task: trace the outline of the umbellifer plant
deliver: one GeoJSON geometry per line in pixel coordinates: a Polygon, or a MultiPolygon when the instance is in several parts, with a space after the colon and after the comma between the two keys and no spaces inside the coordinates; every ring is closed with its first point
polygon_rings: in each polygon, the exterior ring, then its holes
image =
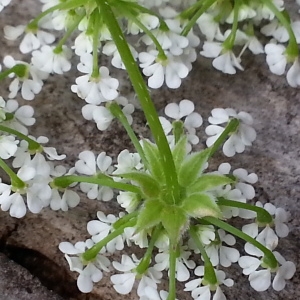
{"type": "MultiPolygon", "coordinates": [[[[98,219],[88,222],[87,229],[92,238],[74,244],[61,242],[59,248],[65,255],[71,270],[79,273],[77,286],[84,294],[93,290],[93,284],[101,280],[104,272],[109,272],[112,266],[120,273],[110,276],[116,292],[126,295],[133,289],[134,281],[138,282],[137,293],[141,300],[163,299],[174,300],[176,296],[176,281],[185,282],[185,289],[195,299],[219,299],[226,299],[220,285],[232,286],[234,280],[227,278],[223,269],[237,262],[255,290],[264,292],[271,285],[277,292],[285,288],[285,281],[293,276],[296,269],[294,263],[286,260],[276,250],[278,239],[288,235],[286,211],[271,204],[250,204],[255,195],[253,185],[257,180],[257,175],[240,168],[232,171],[229,163],[222,163],[217,170],[210,170],[209,161],[221,147],[226,156],[231,157],[251,146],[256,137],[252,118],[248,113],[230,108],[214,108],[208,121],[206,149],[194,151],[193,147],[198,144],[197,130],[202,124],[202,116],[196,112],[192,101],[185,99],[178,104],[170,103],[165,108],[165,117],[159,117],[147,87],[158,88],[165,82],[169,88],[177,88],[188,74],[197,56],[195,48],[201,42],[192,29],[196,23],[206,38],[201,54],[214,58],[212,66],[231,75],[241,68],[241,56],[247,47],[255,54],[266,52],[271,72],[283,74],[287,62],[294,62],[287,74],[288,83],[295,87],[300,84],[298,54],[299,22],[292,22],[282,10],[284,4],[268,0],[256,1],[183,1],[188,6],[179,13],[167,5],[169,1],[152,1],[160,8],[159,13],[144,1],[82,0],[43,0],[43,12],[26,26],[5,26],[4,31],[6,38],[13,40],[25,34],[20,44],[21,53],[31,53],[31,62],[16,61],[11,55],[4,58],[5,69],[0,74],[0,79],[12,77],[8,102],[1,97],[0,126],[1,131],[0,166],[10,178],[10,184],[0,183],[0,199],[1,209],[9,212],[12,217],[21,218],[28,212],[38,213],[45,207],[65,211],[78,205],[80,197],[71,187],[77,183],[89,199],[113,201],[115,192],[117,201],[125,211],[116,216],[97,212],[98,219]],[[28,135],[27,126],[34,124],[33,109],[27,105],[20,107],[14,98],[20,90],[24,99],[31,100],[40,92],[49,74],[67,72],[71,67],[71,50],[64,44],[76,30],[80,30],[73,47],[80,60],[78,70],[86,74],[77,78],[70,89],[87,103],[82,109],[83,117],[96,123],[99,130],[107,130],[114,117],[122,123],[137,152],[131,153],[125,149],[117,156],[117,164],[113,165],[112,158],[102,152],[96,157],[92,151],[82,151],[75,166],[67,172],[62,166],[54,165],[52,161],[65,159],[65,155],[58,155],[55,148],[42,146],[48,139],[44,137],[34,138],[28,135]],[[131,127],[134,105],[118,93],[119,80],[110,77],[108,67],[98,65],[99,51],[112,57],[112,65],[126,70],[145,116],[152,136],[152,140],[138,138],[131,127]],[[108,260],[114,253],[133,243],[145,251],[142,257],[123,255],[120,262],[108,260]],[[132,35],[140,34],[145,49],[139,52],[125,40],[124,29],[132,35]],[[266,35],[288,44],[286,48],[272,41],[263,48],[255,34],[258,28],[266,35]],[[169,276],[169,291],[163,291],[157,289],[165,271],[169,276]],[[245,252],[249,255],[242,255],[235,247],[235,236],[245,241],[245,252]],[[249,221],[241,229],[234,227],[230,222],[235,216],[249,221]],[[51,30],[64,30],[64,35],[55,46],[48,46],[56,40],[51,30]],[[242,46],[240,55],[236,57],[232,51],[235,45],[242,46]],[[139,68],[149,77],[147,86],[139,68]],[[264,19],[270,20],[270,24],[258,27],[264,19]]],[[[1,0],[0,10],[11,2],[1,0]]]]}

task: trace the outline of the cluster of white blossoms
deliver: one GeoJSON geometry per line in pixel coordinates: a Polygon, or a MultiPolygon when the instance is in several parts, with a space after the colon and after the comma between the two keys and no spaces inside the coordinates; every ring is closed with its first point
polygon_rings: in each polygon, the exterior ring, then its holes
{"type": "MultiPolygon", "coordinates": [[[[149,87],[155,89],[165,86],[173,89],[178,88],[190,72],[199,52],[200,38],[198,28],[204,38],[201,55],[214,58],[212,65],[223,73],[233,74],[242,69],[241,56],[247,48],[254,54],[266,53],[266,59],[271,71],[279,75],[284,73],[288,62],[293,64],[287,73],[288,83],[294,87],[300,86],[300,68],[298,60],[298,45],[300,38],[299,22],[287,19],[282,0],[266,0],[243,3],[239,1],[153,0],[122,1],[42,0],[42,13],[27,25],[4,26],[4,35],[9,41],[19,40],[21,53],[30,58],[28,63],[5,54],[0,71],[0,79],[11,78],[7,101],[0,96],[0,166],[10,180],[0,182],[0,207],[13,217],[22,218],[27,212],[38,213],[44,208],[66,211],[80,204],[80,196],[71,189],[76,183],[89,200],[111,201],[115,198],[123,211],[116,216],[97,211],[97,219],[86,224],[90,239],[72,244],[68,242],[60,242],[59,249],[64,253],[71,271],[78,272],[77,287],[84,293],[91,292],[95,284],[114,268],[111,281],[116,292],[127,296],[135,287],[140,300],[176,299],[175,281],[185,282],[185,292],[190,292],[193,299],[210,300],[225,300],[224,286],[231,287],[235,282],[226,276],[225,269],[236,263],[242,268],[242,273],[248,276],[251,287],[258,291],[266,291],[271,285],[275,291],[281,291],[296,272],[295,263],[286,260],[275,250],[281,238],[288,236],[288,213],[282,208],[276,208],[273,204],[251,203],[255,198],[254,184],[258,181],[257,175],[241,168],[231,170],[230,163],[222,163],[215,172],[209,169],[209,160],[220,147],[227,158],[241,153],[255,141],[256,135],[252,118],[248,113],[228,108],[215,108],[208,119],[206,149],[194,152],[200,141],[197,133],[203,122],[202,116],[196,112],[194,103],[187,99],[167,105],[164,110],[165,116],[158,117],[141,74],[145,75],[149,87]],[[116,161],[104,152],[95,155],[93,151],[85,150],[81,152],[74,166],[69,170],[56,162],[64,159],[67,155],[59,155],[54,147],[43,146],[49,139],[43,136],[36,138],[29,135],[28,126],[35,124],[34,109],[28,105],[20,106],[16,99],[19,93],[24,100],[33,100],[42,89],[50,73],[61,75],[71,70],[73,51],[78,57],[77,69],[80,73],[70,90],[86,102],[81,110],[84,119],[94,121],[100,131],[107,130],[115,117],[124,126],[136,149],[132,154],[126,149],[120,152],[116,161]],[[112,76],[107,66],[99,66],[99,53],[111,57],[112,66],[126,70],[139,99],[156,144],[146,139],[139,140],[130,126],[133,121],[134,105],[120,94],[120,81],[112,76]],[[120,261],[111,261],[111,256],[133,245],[144,250],[144,256],[122,254],[120,261]],[[239,229],[229,223],[235,218],[244,219],[246,224],[239,229]],[[137,43],[127,44],[122,33],[139,37],[137,43]],[[258,39],[257,30],[271,39],[264,47],[258,39]],[[166,272],[169,278],[169,291],[161,290],[166,272]],[[245,241],[244,250],[235,247],[237,236],[245,241]],[[66,40],[75,35],[72,47],[66,46],[66,40]],[[62,31],[64,36],[56,43],[56,31],[62,31]],[[233,53],[235,45],[242,49],[238,56],[233,53]],[[112,15],[111,21],[101,10],[112,15]],[[175,10],[182,6],[187,8],[179,12],[175,10]]],[[[0,12],[9,4],[11,0],[0,0],[0,12]]]]}
{"type": "MultiPolygon", "coordinates": [[[[102,279],[103,273],[110,273],[112,266],[117,273],[111,274],[111,281],[115,290],[122,295],[127,295],[135,286],[139,298],[145,300],[166,299],[168,292],[158,290],[163,278],[163,272],[169,270],[169,249],[170,239],[163,229],[153,244],[151,238],[154,231],[150,230],[139,231],[134,223],[126,227],[125,221],[115,226],[122,218],[140,210],[143,196],[131,191],[120,191],[117,200],[126,213],[122,213],[117,217],[113,215],[105,215],[102,211],[97,213],[98,220],[90,221],[87,225],[87,230],[92,237],[86,241],[78,242],[74,246],[68,242],[62,242],[59,247],[65,255],[71,270],[80,273],[77,282],[78,288],[83,292],[90,292],[94,284],[102,279]],[[122,254],[121,262],[108,260],[114,253],[134,244],[143,249],[149,248],[151,243],[156,250],[151,255],[153,263],[141,273],[138,273],[145,258],[122,254]],[[94,258],[86,262],[82,255],[85,251],[103,242],[101,250],[94,258]],[[119,235],[113,234],[119,231],[119,235]]],[[[203,253],[193,237],[182,236],[178,243],[176,263],[176,281],[185,282],[185,291],[190,292],[193,299],[212,299],[217,300],[226,299],[221,285],[231,287],[234,283],[233,279],[226,278],[226,273],[218,267],[228,268],[236,262],[242,269],[243,274],[248,275],[250,284],[256,291],[266,291],[271,285],[278,292],[285,287],[286,281],[294,275],[296,269],[293,262],[285,260],[278,252],[274,251],[278,244],[279,239],[287,236],[289,231],[287,226],[288,214],[283,208],[276,208],[273,204],[268,203],[263,206],[273,219],[262,225],[261,220],[243,226],[242,231],[274,253],[279,265],[275,268],[268,267],[263,260],[264,253],[249,242],[245,243],[245,251],[248,255],[242,255],[239,249],[235,248],[236,240],[233,235],[211,225],[201,224],[191,225],[213,267],[217,281],[211,285],[205,278],[204,265],[197,265],[194,259],[194,255],[200,255],[204,263],[203,253]]],[[[238,217],[248,221],[256,218],[256,211],[243,206],[255,197],[255,191],[252,185],[259,179],[255,173],[249,173],[244,169],[231,170],[230,163],[222,163],[216,172],[206,172],[204,176],[212,176],[216,174],[235,177],[235,181],[228,184],[213,186],[207,189],[206,193],[211,195],[220,206],[222,217],[228,219],[238,217]],[[230,206],[226,201],[229,201],[243,205],[230,206]]],[[[130,174],[146,169],[138,153],[131,153],[124,149],[119,155],[117,164],[113,165],[112,160],[103,152],[96,158],[91,151],[84,151],[79,156],[80,160],[75,165],[76,171],[82,174],[97,176],[97,172],[101,174],[111,175],[113,179],[123,183],[130,182],[125,178],[114,178],[114,175],[130,174]]],[[[230,121],[230,116],[236,117],[240,122],[238,129],[231,134],[227,142],[234,138],[235,143],[229,142],[223,149],[225,155],[232,156],[237,152],[241,152],[254,141],[255,130],[249,125],[252,121],[250,115],[244,112],[237,113],[231,109],[214,109],[209,120],[212,124],[207,128],[230,121]]],[[[194,111],[194,104],[189,100],[184,99],[178,104],[174,103],[168,104],[164,110],[167,116],[174,119],[173,123],[181,122],[186,131],[188,141],[192,140],[188,135],[195,135],[195,129],[200,127],[202,123],[202,117],[194,111]]],[[[112,190],[108,187],[105,193],[97,184],[84,183],[81,187],[82,191],[86,192],[90,199],[102,199],[106,201],[112,198],[112,190]]],[[[166,136],[176,129],[165,117],[160,117],[166,136]]],[[[173,134],[169,140],[171,148],[176,147],[173,134]]],[[[191,151],[192,145],[187,143],[186,154],[191,151]]],[[[213,144],[216,139],[212,141],[210,136],[208,144],[213,144]]],[[[256,206],[262,208],[262,204],[257,201],[256,206]]]]}

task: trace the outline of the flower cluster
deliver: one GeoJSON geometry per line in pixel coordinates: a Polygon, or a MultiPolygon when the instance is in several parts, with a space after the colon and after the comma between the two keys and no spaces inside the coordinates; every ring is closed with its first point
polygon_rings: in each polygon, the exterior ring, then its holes
{"type": "Polygon", "coordinates": [[[258,201],[255,207],[248,203],[256,196],[252,185],[258,181],[257,175],[241,168],[232,170],[229,163],[222,163],[216,172],[205,171],[208,159],[222,137],[230,128],[230,134],[223,147],[224,154],[228,156],[243,152],[255,139],[255,130],[251,127],[252,119],[247,112],[237,112],[232,109],[214,109],[209,120],[210,124],[205,131],[209,133],[215,129],[211,126],[220,127],[217,137],[210,136],[207,143],[210,147],[200,152],[192,152],[191,136],[202,123],[202,117],[194,111],[193,102],[185,99],[178,104],[174,103],[168,104],[164,111],[167,116],[174,119],[172,125],[164,116],[160,119],[171,147],[181,190],[181,194],[174,204],[170,204],[160,164],[157,160],[157,147],[148,140],[140,141],[147,161],[147,166],[138,153],[130,153],[124,149],[118,156],[117,164],[112,165],[112,160],[103,152],[96,157],[91,151],[83,151],[75,165],[76,172],[98,178],[99,185],[84,182],[79,185],[90,199],[102,199],[106,201],[112,199],[112,191],[108,186],[104,192],[101,182],[105,184],[108,176],[111,180],[109,186],[118,186],[122,189],[116,199],[125,212],[118,216],[106,215],[102,212],[97,213],[98,219],[88,222],[87,229],[92,238],[72,245],[68,242],[62,242],[59,247],[65,255],[71,270],[80,273],[76,283],[82,292],[91,292],[94,283],[100,281],[104,272],[111,272],[111,265],[117,273],[110,276],[115,291],[125,296],[136,286],[139,299],[165,299],[168,293],[159,289],[165,270],[179,282],[185,282],[185,291],[190,292],[193,299],[210,298],[213,293],[213,299],[226,299],[221,285],[229,287],[235,283],[219,267],[227,268],[236,262],[242,269],[243,274],[248,275],[250,284],[256,291],[264,291],[271,286],[277,291],[284,289],[286,280],[290,279],[295,273],[295,264],[285,260],[275,249],[280,238],[286,237],[289,231],[287,226],[288,216],[285,210],[270,204],[263,205],[258,201]],[[122,254],[121,262],[108,260],[109,256],[134,244],[146,250],[143,257],[122,254]],[[243,226],[241,231],[218,220],[231,219],[235,217],[256,221],[243,226]],[[246,240],[245,251],[248,255],[243,256],[235,246],[236,242],[235,235],[246,240]],[[203,264],[197,264],[192,257],[199,254],[203,264]],[[172,209],[175,215],[169,218],[167,211],[172,209]],[[175,235],[176,257],[172,245],[175,235]],[[228,124],[223,128],[216,124],[228,124]]]}
{"type": "MultiPolygon", "coordinates": [[[[87,230],[91,236],[88,240],[75,243],[63,242],[58,247],[64,254],[71,270],[78,273],[77,285],[81,292],[88,293],[113,267],[115,271],[111,278],[114,289],[122,295],[128,295],[135,286],[141,300],[176,299],[176,281],[185,282],[185,291],[190,292],[193,299],[226,300],[222,285],[231,287],[235,281],[227,276],[225,269],[236,263],[242,268],[242,273],[248,276],[251,287],[257,291],[266,291],[271,285],[275,291],[281,291],[296,272],[295,263],[286,260],[275,250],[280,240],[288,235],[288,212],[271,204],[251,203],[255,198],[254,184],[258,181],[257,175],[242,168],[232,170],[229,162],[222,163],[217,170],[211,170],[209,161],[220,147],[227,158],[243,152],[257,139],[251,114],[229,108],[215,108],[208,119],[206,149],[196,151],[193,147],[200,142],[198,132],[203,122],[202,116],[196,112],[194,103],[187,99],[167,105],[164,110],[165,116],[158,116],[148,90],[162,87],[164,83],[171,89],[178,88],[192,69],[192,64],[197,58],[197,48],[200,44],[198,28],[204,37],[201,55],[213,58],[213,67],[227,74],[235,74],[237,69],[242,70],[241,57],[247,48],[254,54],[264,53],[271,72],[280,75],[284,73],[288,62],[293,64],[287,73],[288,83],[293,87],[300,86],[300,68],[298,58],[299,22],[288,19],[283,1],[269,0],[246,2],[237,1],[155,0],[122,1],[42,0],[42,13],[26,25],[5,26],[4,35],[9,41],[19,40],[21,54],[29,54],[30,62],[18,60],[7,54],[0,69],[0,79],[11,78],[7,100],[0,98],[0,166],[11,182],[0,181],[0,207],[16,218],[22,218],[27,212],[38,213],[44,208],[66,211],[78,205],[81,197],[71,189],[76,183],[88,199],[108,202],[115,198],[123,211],[116,216],[98,211],[96,220],[88,221],[87,230]],[[49,139],[43,136],[36,138],[29,135],[28,126],[35,124],[34,109],[28,105],[20,106],[15,98],[20,94],[24,100],[33,100],[42,89],[50,73],[61,75],[72,68],[72,50],[78,57],[77,69],[80,73],[70,90],[85,102],[82,112],[84,119],[94,121],[100,131],[107,130],[114,119],[121,122],[136,149],[134,153],[124,148],[115,160],[104,152],[95,155],[93,151],[85,150],[81,152],[74,166],[68,171],[56,162],[64,159],[67,155],[59,155],[54,147],[43,146],[49,139]],[[138,138],[131,126],[135,107],[128,99],[122,96],[119,79],[112,77],[108,66],[99,65],[99,53],[111,57],[111,66],[126,70],[154,140],[138,138]],[[123,254],[120,261],[111,261],[112,254],[134,245],[142,249],[139,256],[123,254]],[[169,291],[161,290],[164,273],[168,273],[169,291]],[[258,38],[258,31],[271,39],[264,47],[258,38]],[[138,36],[138,43],[128,44],[124,35],[138,36]],[[243,219],[246,224],[240,228],[233,226],[234,218],[243,219]],[[236,246],[236,237],[245,241],[243,251],[236,246]],[[75,36],[71,48],[65,44],[71,36],[75,36]],[[242,49],[237,57],[233,51],[236,46],[242,49]],[[175,11],[181,6],[185,8],[180,12],[175,11]],[[147,77],[147,87],[142,75],[147,77]]],[[[0,0],[0,11],[9,4],[11,0],[0,0]]]]}

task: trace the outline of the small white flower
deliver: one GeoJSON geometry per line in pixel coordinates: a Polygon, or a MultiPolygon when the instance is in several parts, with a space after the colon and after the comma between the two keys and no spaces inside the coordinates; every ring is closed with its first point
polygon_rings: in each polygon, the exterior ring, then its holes
{"type": "Polygon", "coordinates": [[[93,50],[93,42],[92,35],[89,35],[85,32],[81,32],[76,38],[74,42],[74,47],[73,45],[72,49],[75,49],[75,54],[79,56],[81,56],[87,53],[91,53],[93,50]]]}
{"type": "Polygon", "coordinates": [[[18,147],[17,148],[17,144],[20,142],[17,140],[16,141],[14,136],[7,136],[3,135],[1,136],[0,137],[0,158],[5,159],[7,159],[13,156],[16,152],[18,147]]]}
{"type": "Polygon", "coordinates": [[[10,4],[11,0],[0,0],[0,13],[2,11],[4,7],[8,6],[10,4]]]}
{"type": "Polygon", "coordinates": [[[22,25],[14,27],[13,26],[5,25],[4,30],[5,38],[9,40],[14,40],[24,33],[26,33],[25,34],[21,42],[19,47],[21,52],[24,53],[28,53],[39,48],[41,45],[50,44],[54,42],[55,38],[56,37],[52,34],[42,30],[29,30],[26,26],[22,26],[22,25]]]}
{"type": "Polygon", "coordinates": [[[288,83],[291,87],[300,87],[300,64],[298,58],[294,61],[294,62],[292,66],[288,71],[286,76],[288,83]]]}
{"type": "MultiPolygon", "coordinates": [[[[180,255],[176,258],[176,279],[181,282],[188,280],[190,277],[190,269],[194,269],[196,265],[194,261],[193,260],[189,260],[191,253],[190,251],[186,251],[185,248],[181,247],[180,251],[180,255]]],[[[156,264],[154,266],[155,269],[159,271],[168,270],[169,268],[169,250],[166,250],[165,252],[159,253],[155,256],[155,260],[156,264]]]]}
{"type": "Polygon", "coordinates": [[[212,63],[213,67],[221,71],[226,74],[235,74],[236,72],[236,68],[242,71],[244,70],[240,63],[240,59],[236,57],[232,51],[228,50],[219,56],[214,59],[212,63]]]}
{"type": "MultiPolygon", "coordinates": [[[[148,30],[152,30],[156,28],[159,24],[159,20],[156,16],[145,13],[141,13],[136,16],[136,17],[148,30]]],[[[130,33],[134,35],[136,35],[143,31],[135,22],[131,22],[129,18],[127,28],[127,32],[130,33]]]]}
{"type": "Polygon", "coordinates": [[[234,237],[233,236],[229,234],[224,234],[226,233],[222,230],[220,228],[217,232],[218,234],[216,240],[207,245],[205,245],[206,252],[210,259],[213,266],[218,266],[216,265],[220,264],[224,267],[229,267],[232,263],[237,262],[240,256],[240,255],[239,251],[231,247],[230,247],[223,245],[223,243],[228,244],[226,245],[232,246],[234,245],[236,241],[234,237]]]}
{"type": "Polygon", "coordinates": [[[272,285],[273,289],[277,291],[280,291],[284,289],[286,284],[286,280],[287,280],[291,279],[294,275],[296,271],[296,267],[294,263],[290,261],[286,261],[281,255],[281,254],[275,251],[274,254],[277,260],[280,264],[281,265],[276,272],[272,285]]]}
{"type": "MultiPolygon", "coordinates": [[[[125,70],[125,66],[122,60],[119,52],[114,42],[113,41],[109,41],[103,46],[102,53],[103,53],[108,56],[113,56],[111,62],[114,67],[125,70]]],[[[129,44],[128,45],[132,55],[135,60],[137,59],[138,55],[137,51],[129,44]]]]}
{"type": "Polygon", "coordinates": [[[119,195],[117,197],[117,201],[120,205],[122,207],[129,213],[133,212],[136,209],[140,202],[138,197],[137,194],[130,192],[125,192],[119,191],[119,195]]]}
{"type": "Polygon", "coordinates": [[[112,173],[115,174],[122,174],[134,171],[141,169],[143,166],[141,163],[141,159],[138,153],[131,153],[126,149],[119,153],[117,160],[118,163],[115,166],[116,170],[112,173]]]}
{"type": "MultiPolygon", "coordinates": [[[[114,229],[113,225],[119,218],[111,214],[106,215],[102,212],[98,210],[97,215],[98,220],[93,220],[89,222],[88,221],[87,227],[88,233],[92,235],[92,238],[93,242],[97,243],[114,231],[114,229]]],[[[120,235],[115,238],[106,244],[106,249],[109,253],[113,253],[117,250],[122,250],[124,247],[124,239],[122,235],[120,235]]],[[[120,217],[124,214],[120,213],[120,217]]]]}
{"type": "Polygon", "coordinates": [[[8,68],[12,68],[17,64],[25,65],[23,66],[27,69],[22,77],[17,76],[17,74],[12,74],[11,78],[12,77],[16,76],[11,83],[9,87],[10,93],[8,98],[14,98],[17,94],[21,88],[21,93],[22,97],[26,100],[33,100],[36,94],[37,94],[41,91],[43,84],[43,80],[47,79],[48,73],[39,70],[34,66],[32,64],[28,64],[22,61],[15,61],[13,57],[9,56],[5,56],[3,61],[5,66],[8,68]]]}
{"type": "Polygon", "coordinates": [[[147,52],[143,52],[139,54],[140,65],[145,76],[150,76],[148,80],[148,86],[155,89],[159,88],[163,85],[164,81],[168,87],[174,89],[179,87],[183,78],[188,77],[189,69],[185,63],[180,56],[174,56],[170,53],[166,53],[168,59],[158,59],[158,50],[151,50],[147,52]]]}
{"type": "Polygon", "coordinates": [[[231,287],[234,283],[232,279],[226,278],[226,273],[221,270],[214,270],[217,278],[217,288],[215,285],[211,286],[209,284],[207,285],[203,285],[204,270],[204,266],[198,266],[195,270],[195,275],[196,275],[201,277],[190,281],[185,284],[185,291],[191,291],[191,295],[193,299],[210,300],[211,298],[211,291],[215,291],[214,295],[212,299],[213,300],[226,300],[226,298],[220,287],[221,284],[223,284],[227,286],[227,287],[231,287]]]}
{"type": "MultiPolygon", "coordinates": [[[[97,174],[110,174],[112,171],[112,167],[111,165],[112,161],[111,157],[107,156],[105,152],[101,152],[96,158],[94,154],[90,151],[84,151],[79,154],[79,160],[75,164],[75,168],[77,172],[83,174],[93,176],[97,176],[97,174]]],[[[113,198],[113,191],[111,188],[104,186],[100,186],[96,184],[87,183],[83,181],[80,185],[81,190],[86,193],[89,199],[95,199],[99,200],[108,201],[113,198]]]]}
{"type": "Polygon", "coordinates": [[[206,37],[207,41],[209,42],[213,41],[215,39],[219,41],[223,41],[225,36],[221,33],[220,29],[220,25],[219,23],[215,21],[214,16],[208,13],[204,13],[198,18],[197,23],[201,31],[206,37]]]}
{"type": "Polygon", "coordinates": [[[81,256],[87,249],[91,248],[94,244],[90,239],[85,242],[78,242],[74,245],[68,242],[62,242],[58,245],[61,252],[65,253],[65,257],[69,265],[71,271],[75,271],[79,273],[79,277],[77,279],[77,285],[80,291],[84,293],[88,293],[92,291],[94,283],[98,282],[102,279],[103,275],[102,270],[109,272],[109,268],[110,262],[106,257],[100,254],[97,255],[96,258],[86,264],[81,260],[81,256]]]}
{"type": "MultiPolygon", "coordinates": [[[[167,19],[169,20],[165,20],[166,23],[169,28],[169,30],[165,30],[163,31],[158,28],[158,29],[151,30],[153,34],[164,50],[165,50],[169,51],[172,56],[178,56],[182,54],[184,48],[188,47],[189,43],[189,42],[188,38],[181,35],[180,36],[181,29],[179,20],[173,20],[167,19]]],[[[153,45],[153,40],[147,35],[142,36],[142,41],[148,46],[153,45]]]]}
{"type": "Polygon", "coordinates": [[[277,75],[282,75],[285,71],[286,66],[287,62],[287,59],[284,53],[286,49],[283,45],[279,44],[276,44],[270,43],[265,46],[266,60],[271,72],[277,75]]]}
{"type": "Polygon", "coordinates": [[[213,124],[208,126],[205,130],[206,134],[210,136],[207,140],[206,143],[209,148],[214,143],[222,133],[224,130],[224,128],[218,125],[226,122],[228,123],[231,118],[237,118],[240,122],[240,123],[236,131],[229,136],[228,140],[224,143],[223,148],[223,152],[226,156],[231,157],[236,153],[241,153],[245,150],[245,146],[251,146],[253,141],[256,139],[256,132],[252,127],[253,121],[252,116],[245,112],[236,113],[236,111],[232,109],[227,109],[217,108],[212,110],[212,117],[209,117],[208,121],[213,124]]]}
{"type": "Polygon", "coordinates": [[[71,86],[71,90],[75,93],[82,99],[83,99],[88,103],[96,105],[100,104],[101,102],[105,102],[109,100],[114,100],[119,94],[117,90],[120,82],[116,79],[109,76],[109,69],[103,66],[99,68],[99,75],[97,78],[91,77],[93,65],[93,61],[91,53],[86,53],[80,57],[81,63],[77,65],[78,70],[87,74],[76,78],[76,84],[71,86]]]}
{"type": "Polygon", "coordinates": [[[124,273],[122,274],[116,274],[111,276],[111,280],[113,284],[114,289],[120,294],[125,295],[131,292],[137,275],[139,276],[140,281],[138,285],[137,292],[139,296],[145,296],[145,287],[149,286],[157,290],[157,283],[160,283],[160,279],[162,278],[162,273],[156,270],[152,267],[148,268],[148,270],[143,274],[137,274],[135,269],[138,265],[140,261],[136,257],[133,253],[132,258],[126,255],[122,255],[121,263],[115,262],[114,260],[113,265],[115,269],[124,273]]]}
{"type": "Polygon", "coordinates": [[[34,113],[34,109],[30,106],[26,105],[19,107],[19,103],[15,100],[11,99],[9,100],[5,103],[5,102],[1,96],[0,99],[2,99],[5,104],[5,107],[3,108],[3,112],[12,114],[12,118],[8,119],[6,119],[3,121],[5,125],[22,133],[26,135],[28,134],[28,130],[25,126],[30,126],[34,124],[35,122],[35,118],[33,117],[34,113]]]}
{"type": "Polygon", "coordinates": [[[36,50],[32,52],[32,64],[38,69],[49,74],[52,73],[63,74],[71,69],[71,65],[70,61],[72,54],[71,50],[66,46],[62,46],[61,52],[57,53],[54,52],[54,48],[47,45],[43,45],[40,50],[36,50]]]}

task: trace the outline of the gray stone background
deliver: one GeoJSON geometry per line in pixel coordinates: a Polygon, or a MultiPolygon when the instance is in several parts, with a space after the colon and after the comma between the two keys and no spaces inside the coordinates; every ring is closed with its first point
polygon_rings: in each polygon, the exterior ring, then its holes
{"type": "MultiPolygon", "coordinates": [[[[271,202],[288,210],[291,215],[289,224],[290,230],[289,236],[281,241],[277,249],[286,259],[294,262],[297,266],[296,274],[283,291],[277,293],[271,289],[262,293],[258,293],[251,289],[246,278],[238,266],[232,266],[230,275],[235,281],[235,287],[224,290],[228,299],[285,300],[300,299],[299,251],[300,247],[300,211],[298,203],[300,199],[300,114],[300,91],[288,86],[285,78],[276,76],[269,72],[263,55],[255,56],[245,54],[242,61],[245,71],[233,76],[225,75],[213,69],[210,60],[200,57],[193,66],[193,71],[178,90],[170,90],[166,88],[150,92],[159,111],[169,102],[178,102],[183,99],[192,99],[196,104],[197,110],[206,119],[214,107],[230,107],[249,112],[254,118],[258,137],[253,147],[230,160],[218,154],[215,159],[215,165],[221,162],[229,161],[235,167],[242,167],[259,175],[259,181],[255,186],[257,192],[256,199],[265,202],[271,202]]],[[[29,213],[21,220],[11,218],[7,212],[0,212],[0,300],[47,299],[137,299],[134,292],[125,296],[118,295],[113,289],[108,276],[96,285],[92,293],[83,296],[76,288],[76,274],[69,271],[67,263],[58,249],[58,244],[62,241],[74,242],[87,238],[86,223],[90,220],[95,219],[97,210],[101,210],[105,213],[113,213],[119,210],[115,202],[104,203],[88,200],[82,196],[80,205],[66,213],[53,211],[46,209],[40,214],[36,215],[29,213]]],[[[100,133],[92,123],[85,121],[81,116],[81,107],[85,103],[69,90],[77,73],[75,66],[68,74],[49,76],[42,92],[29,104],[35,106],[37,122],[29,132],[34,136],[43,135],[49,137],[51,145],[57,147],[59,153],[67,154],[65,165],[69,167],[73,166],[80,152],[86,149],[96,152],[106,151],[110,155],[115,156],[125,147],[132,148],[122,128],[116,123],[106,132],[100,133]]],[[[2,36],[2,26],[24,24],[38,12],[40,3],[34,0],[14,1],[0,15],[0,59],[9,54],[24,61],[27,57],[20,54],[14,42],[6,41],[2,36]]],[[[122,79],[121,91],[123,95],[134,96],[130,83],[125,72],[112,71],[114,75],[122,79]]],[[[141,136],[148,136],[142,113],[138,110],[135,115],[134,130],[141,136]]],[[[0,95],[6,99],[8,82],[3,80],[0,84],[0,95]]],[[[296,17],[294,2],[289,1],[288,5],[296,17]]],[[[179,293],[178,299],[190,299],[187,294],[179,293]]],[[[124,252],[130,254],[130,250],[125,248],[124,252]]]]}

